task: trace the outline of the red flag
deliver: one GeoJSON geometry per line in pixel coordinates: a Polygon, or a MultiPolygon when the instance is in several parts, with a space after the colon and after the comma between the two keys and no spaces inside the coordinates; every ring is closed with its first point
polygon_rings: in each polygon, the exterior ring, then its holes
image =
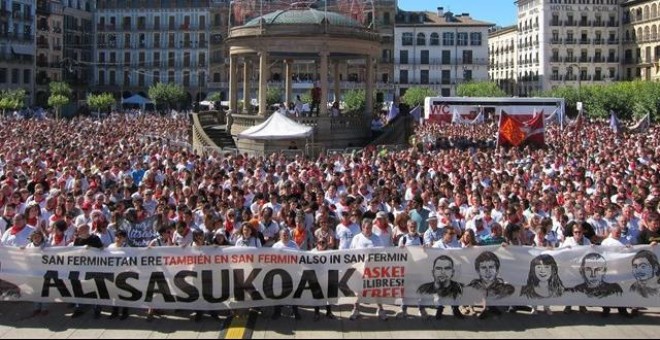
{"type": "Polygon", "coordinates": [[[521,144],[525,139],[525,135],[521,128],[523,124],[502,110],[500,115],[499,126],[498,141],[498,145],[503,146],[517,146],[521,144]]]}
{"type": "Polygon", "coordinates": [[[509,146],[519,146],[525,143],[533,144],[541,146],[545,145],[544,140],[544,118],[542,114],[537,114],[530,120],[526,122],[520,122],[512,116],[503,111],[501,111],[498,135],[498,145],[509,146]]]}

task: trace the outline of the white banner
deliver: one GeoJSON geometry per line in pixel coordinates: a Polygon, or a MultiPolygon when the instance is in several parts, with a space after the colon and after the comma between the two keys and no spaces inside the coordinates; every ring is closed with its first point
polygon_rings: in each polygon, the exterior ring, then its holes
{"type": "Polygon", "coordinates": [[[68,248],[32,249],[0,248],[0,293],[3,299],[48,302],[71,302],[120,306],[204,310],[290,304],[302,305],[348,304],[353,302],[419,305],[474,305],[486,302],[490,305],[566,305],[660,307],[660,294],[658,254],[660,247],[643,246],[631,248],[586,247],[558,250],[546,250],[538,248],[493,246],[451,250],[431,249],[417,247],[318,252],[279,251],[267,248],[254,249],[238,248],[195,247],[125,248],[121,250],[105,250],[68,248]]]}

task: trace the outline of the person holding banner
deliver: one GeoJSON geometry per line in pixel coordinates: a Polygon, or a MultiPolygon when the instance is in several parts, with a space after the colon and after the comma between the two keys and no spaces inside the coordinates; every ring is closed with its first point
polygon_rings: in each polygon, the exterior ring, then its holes
{"type": "Polygon", "coordinates": [[[30,237],[34,229],[34,228],[26,224],[25,218],[23,214],[17,214],[12,217],[13,225],[5,231],[0,240],[0,246],[19,247],[23,247],[27,246],[30,242],[30,237]]]}
{"type": "Polygon", "coordinates": [[[243,222],[239,230],[240,234],[236,240],[235,245],[237,247],[254,247],[258,248],[262,247],[261,241],[257,237],[253,235],[254,231],[249,222],[243,222]]]}
{"type": "MultiPolygon", "coordinates": [[[[329,245],[329,241],[327,236],[322,236],[316,238],[316,244],[315,248],[311,250],[312,253],[316,253],[326,251],[332,249],[329,245]]],[[[331,319],[336,319],[336,317],[332,311],[332,305],[326,303],[326,318],[331,319]]],[[[320,307],[315,305],[314,310],[314,320],[317,321],[320,319],[320,307]]]]}
{"type": "MultiPolygon", "coordinates": [[[[362,232],[353,237],[350,245],[350,249],[366,249],[378,247],[382,247],[379,237],[373,234],[373,222],[369,219],[364,219],[362,222],[362,232]]],[[[356,302],[353,310],[349,320],[355,320],[360,317],[359,302],[356,302]]],[[[387,314],[382,305],[383,304],[378,304],[378,310],[377,314],[379,319],[383,320],[387,320],[387,314]]]]}
{"type": "MultiPolygon", "coordinates": [[[[114,235],[115,239],[114,243],[110,244],[107,248],[109,250],[116,250],[127,246],[127,235],[126,231],[122,230],[117,230],[114,235]]],[[[111,314],[107,319],[113,319],[119,316],[119,320],[123,320],[127,319],[129,315],[129,311],[128,307],[121,307],[121,317],[120,314],[120,307],[114,306],[112,310],[111,314]]]]}
{"type": "MultiPolygon", "coordinates": [[[[281,229],[279,232],[279,240],[273,244],[272,249],[279,249],[300,250],[297,244],[292,240],[288,229],[281,229]]],[[[272,320],[277,320],[281,317],[282,307],[281,305],[275,305],[274,308],[273,313],[271,317],[272,320]]],[[[297,305],[292,305],[291,307],[295,319],[299,320],[302,318],[299,312],[297,305]]]]}
{"type": "MultiPolygon", "coordinates": [[[[91,234],[89,224],[85,223],[81,223],[76,226],[76,233],[72,244],[74,247],[83,246],[88,248],[92,248],[103,249],[103,244],[101,240],[97,235],[91,234]]],[[[80,305],[81,304],[76,304],[73,312],[71,316],[73,318],[77,318],[85,314],[80,305]]],[[[98,319],[101,315],[101,306],[97,305],[93,306],[94,314],[94,319],[98,319]]]]}

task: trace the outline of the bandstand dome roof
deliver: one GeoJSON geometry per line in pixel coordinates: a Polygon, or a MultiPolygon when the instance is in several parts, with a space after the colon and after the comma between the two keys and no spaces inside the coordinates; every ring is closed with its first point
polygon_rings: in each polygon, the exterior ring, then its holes
{"type": "Polygon", "coordinates": [[[291,8],[293,9],[279,10],[275,11],[253,19],[244,24],[243,27],[258,26],[263,18],[265,25],[276,25],[280,24],[284,25],[321,24],[326,17],[329,24],[335,26],[353,27],[358,28],[363,27],[360,23],[353,19],[335,12],[326,12],[311,8],[300,9],[298,8],[291,8]]]}

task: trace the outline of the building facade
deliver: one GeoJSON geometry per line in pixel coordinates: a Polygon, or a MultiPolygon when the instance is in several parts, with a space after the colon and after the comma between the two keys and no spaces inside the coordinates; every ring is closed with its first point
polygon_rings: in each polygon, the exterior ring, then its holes
{"type": "Polygon", "coordinates": [[[64,22],[62,2],[59,0],[38,0],[36,4],[36,55],[35,88],[36,94],[35,101],[35,105],[44,107],[47,106],[48,99],[49,83],[53,81],[62,81],[63,39],[63,32],[64,22]]]}
{"type": "Polygon", "coordinates": [[[640,79],[652,81],[656,81],[660,80],[660,40],[658,36],[658,31],[660,28],[660,1],[656,0],[631,0],[622,4],[622,35],[623,39],[622,50],[622,69],[623,79],[629,80],[636,79],[640,79]]]}
{"type": "MultiPolygon", "coordinates": [[[[516,83],[514,91],[506,91],[513,95],[530,96],[539,92],[566,85],[580,86],[584,84],[595,84],[621,80],[621,31],[620,27],[622,11],[618,0],[516,0],[518,15],[516,31],[516,63],[515,78],[509,78],[507,85],[512,81],[516,83]]],[[[499,70],[491,70],[491,80],[502,82],[501,65],[499,70]]],[[[505,32],[491,32],[491,37],[497,41],[501,34],[514,35],[510,30],[505,32]]]]}
{"type": "Polygon", "coordinates": [[[516,24],[511,26],[494,28],[489,31],[488,37],[489,59],[490,57],[489,68],[489,76],[490,80],[496,82],[501,89],[511,96],[517,96],[518,92],[517,79],[518,75],[517,68],[518,55],[517,50],[518,33],[516,24]]]}
{"type": "Polygon", "coordinates": [[[161,6],[161,1],[151,0],[98,0],[97,5],[94,31],[96,40],[95,45],[93,78],[96,89],[115,93],[118,98],[125,98],[136,93],[144,95],[149,87],[157,82],[182,84],[187,93],[187,102],[197,101],[206,97],[209,68],[211,27],[210,22],[211,4],[210,0],[200,0],[180,2],[167,1],[167,6],[161,6]]]}
{"type": "MultiPolygon", "coordinates": [[[[87,94],[92,90],[91,83],[91,78],[93,66],[93,53],[94,49],[93,40],[93,28],[94,0],[63,0],[63,47],[62,70],[62,80],[68,83],[72,90],[69,109],[73,109],[85,102],[87,94]]],[[[70,111],[66,108],[64,112],[70,111]]]]}
{"type": "Polygon", "coordinates": [[[429,87],[442,96],[455,96],[457,85],[470,81],[482,81],[488,79],[488,31],[493,24],[472,19],[467,12],[456,16],[450,12],[444,12],[443,7],[438,7],[437,12],[409,12],[401,11],[397,14],[394,32],[394,80],[398,89],[397,94],[402,96],[408,88],[421,85],[429,87]]]}
{"type": "Polygon", "coordinates": [[[22,88],[26,90],[27,95],[26,104],[31,105],[34,101],[35,94],[34,85],[35,55],[36,51],[35,40],[35,15],[36,7],[33,0],[0,0],[0,89],[15,89],[22,88]]]}

